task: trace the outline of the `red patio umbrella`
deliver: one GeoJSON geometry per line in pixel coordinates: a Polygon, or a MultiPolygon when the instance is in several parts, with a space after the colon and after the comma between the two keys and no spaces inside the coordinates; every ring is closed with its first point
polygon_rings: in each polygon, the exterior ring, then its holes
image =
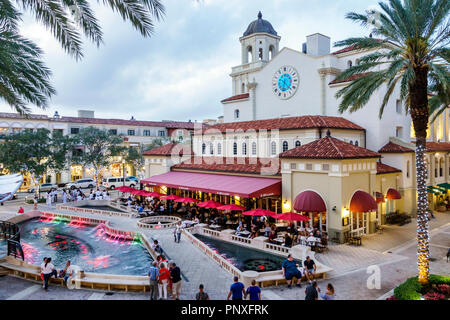
{"type": "Polygon", "coordinates": [[[175,202],[194,203],[199,202],[199,200],[188,197],[185,197],[181,198],[175,199],[175,202]]]}
{"type": "Polygon", "coordinates": [[[267,216],[276,217],[276,213],[275,212],[263,209],[258,209],[260,208],[244,212],[241,214],[248,216],[267,216]]]}
{"type": "Polygon", "coordinates": [[[174,195],[168,195],[160,197],[163,199],[170,200],[176,200],[180,198],[181,198],[181,197],[174,195]]]}
{"type": "Polygon", "coordinates": [[[159,197],[157,198],[164,196],[164,194],[157,192],[147,192],[147,196],[150,197],[159,197]]]}
{"type": "Polygon", "coordinates": [[[292,221],[309,221],[310,219],[309,217],[293,212],[286,212],[288,213],[283,213],[278,215],[274,215],[273,217],[279,220],[292,221]]]}
{"type": "Polygon", "coordinates": [[[119,186],[121,187],[117,187],[116,190],[117,190],[124,193],[128,193],[134,190],[137,190],[135,189],[130,187],[124,186],[119,186]]]}
{"type": "Polygon", "coordinates": [[[207,201],[198,203],[197,206],[207,208],[217,208],[223,206],[223,204],[219,202],[210,200],[207,201]]]}
{"type": "Polygon", "coordinates": [[[243,207],[238,205],[232,204],[228,204],[230,205],[224,205],[220,207],[216,208],[219,210],[232,211],[243,211],[247,210],[243,207]]]}

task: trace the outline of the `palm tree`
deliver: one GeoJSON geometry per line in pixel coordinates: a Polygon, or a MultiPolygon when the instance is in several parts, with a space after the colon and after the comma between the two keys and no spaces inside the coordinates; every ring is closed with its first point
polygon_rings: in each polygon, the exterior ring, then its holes
{"type": "Polygon", "coordinates": [[[417,229],[418,251],[418,276],[420,283],[427,283],[429,275],[429,259],[428,206],[426,185],[427,173],[424,161],[424,153],[430,112],[428,98],[429,89],[435,92],[435,105],[448,105],[450,76],[449,71],[450,52],[448,47],[450,31],[450,24],[448,16],[450,5],[448,0],[390,0],[386,3],[380,2],[381,11],[371,10],[364,14],[348,13],[345,18],[358,22],[363,26],[369,26],[374,37],[351,38],[336,43],[335,46],[350,46],[355,49],[374,51],[361,58],[359,64],[348,69],[338,76],[338,80],[351,78],[356,79],[336,94],[336,98],[342,98],[339,108],[340,113],[345,111],[354,112],[364,107],[374,92],[386,84],[386,92],[380,108],[379,116],[382,117],[384,109],[396,87],[400,85],[400,97],[404,103],[406,112],[411,115],[416,137],[416,161],[418,198],[417,229]]]}
{"type": "MultiPolygon", "coordinates": [[[[47,107],[49,98],[56,93],[49,81],[51,74],[50,70],[45,67],[41,60],[42,52],[35,44],[19,35],[18,23],[22,17],[19,9],[29,12],[50,31],[66,52],[78,61],[83,57],[81,33],[98,46],[102,44],[103,35],[100,25],[91,8],[88,0],[0,0],[0,97],[19,113],[23,114],[28,112],[27,103],[31,103],[43,109],[47,107]]],[[[161,0],[96,0],[110,7],[114,12],[118,12],[124,21],[130,21],[133,27],[145,37],[151,36],[154,31],[154,19],[159,20],[164,16],[165,10],[161,0]]]]}

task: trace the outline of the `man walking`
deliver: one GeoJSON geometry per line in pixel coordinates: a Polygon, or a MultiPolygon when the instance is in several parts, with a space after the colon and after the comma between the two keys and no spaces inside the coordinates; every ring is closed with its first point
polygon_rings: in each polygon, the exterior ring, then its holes
{"type": "Polygon", "coordinates": [[[150,300],[158,300],[158,285],[159,271],[157,267],[157,262],[153,261],[148,274],[150,283],[150,300]]]}
{"type": "Polygon", "coordinates": [[[172,281],[172,289],[173,299],[178,300],[180,296],[181,292],[182,282],[181,275],[181,271],[179,267],[177,267],[175,262],[172,262],[172,267],[170,271],[170,277],[172,281]]]}
{"type": "Polygon", "coordinates": [[[227,297],[227,300],[230,300],[230,297],[232,297],[232,300],[243,300],[243,297],[246,298],[246,294],[244,285],[240,282],[239,283],[239,279],[236,275],[234,278],[234,283],[231,285],[230,290],[227,297]]]}
{"type": "Polygon", "coordinates": [[[175,230],[176,234],[176,242],[179,243],[180,243],[181,235],[182,231],[182,227],[181,222],[178,222],[178,223],[175,230]]]}

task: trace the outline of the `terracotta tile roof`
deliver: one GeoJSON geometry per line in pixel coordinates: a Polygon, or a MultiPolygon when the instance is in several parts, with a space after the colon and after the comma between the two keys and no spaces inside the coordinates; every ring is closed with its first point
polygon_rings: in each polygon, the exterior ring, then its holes
{"type": "Polygon", "coordinates": [[[394,143],[393,142],[389,142],[389,143],[382,147],[378,152],[381,153],[408,153],[413,152],[415,151],[411,149],[394,143]]]}
{"type": "MultiPolygon", "coordinates": [[[[46,115],[34,114],[30,114],[27,119],[38,120],[44,120],[56,122],[84,123],[89,124],[102,124],[121,125],[140,126],[144,126],[163,127],[171,129],[194,129],[195,122],[166,121],[141,121],[133,120],[113,119],[93,118],[71,117],[64,117],[57,118],[49,117],[46,115]]],[[[27,117],[16,113],[0,113],[0,118],[24,119],[25,121],[27,117]]],[[[205,127],[207,126],[204,124],[202,125],[205,127]]]]}
{"type": "Polygon", "coordinates": [[[341,117],[319,116],[297,116],[299,117],[280,118],[263,120],[245,121],[241,122],[223,123],[210,126],[206,129],[214,129],[224,133],[228,130],[241,130],[245,131],[250,130],[263,130],[261,129],[272,130],[276,129],[283,130],[302,129],[321,128],[363,130],[365,129],[348,120],[341,117]]]}
{"type": "Polygon", "coordinates": [[[61,117],[60,119],[56,119],[53,121],[60,122],[80,123],[93,124],[101,124],[118,125],[141,126],[150,127],[148,126],[159,127],[171,128],[180,129],[194,129],[194,122],[160,121],[142,121],[134,120],[112,119],[92,118],[70,117],[61,117]]]}
{"type": "Polygon", "coordinates": [[[199,171],[226,172],[232,173],[251,174],[280,175],[280,171],[281,167],[279,158],[248,158],[239,157],[241,158],[225,157],[191,157],[191,159],[176,165],[172,166],[172,169],[198,170],[199,171]]]}
{"type": "Polygon", "coordinates": [[[224,103],[238,100],[247,99],[249,98],[249,93],[244,93],[246,94],[241,94],[230,97],[223,100],[220,102],[224,103]]]}
{"type": "Polygon", "coordinates": [[[450,150],[450,142],[427,142],[426,145],[426,151],[429,152],[449,152],[450,150]]]}
{"type": "Polygon", "coordinates": [[[382,174],[393,173],[402,172],[401,170],[385,164],[378,162],[377,163],[377,174],[382,174]]]}
{"type": "Polygon", "coordinates": [[[353,81],[357,79],[361,78],[371,73],[369,72],[365,72],[367,73],[364,73],[353,75],[347,78],[339,80],[334,80],[329,83],[329,85],[343,83],[353,81]]]}
{"type": "Polygon", "coordinates": [[[314,141],[308,144],[292,149],[280,154],[280,158],[289,158],[324,159],[341,159],[364,158],[378,158],[382,156],[380,154],[364,148],[356,146],[330,136],[328,136],[318,140],[314,141]]]}
{"type": "Polygon", "coordinates": [[[170,156],[174,155],[183,156],[183,154],[192,154],[190,146],[185,145],[177,143],[170,143],[165,145],[164,145],[144,152],[143,155],[151,155],[166,156],[170,156]]]}
{"type": "Polygon", "coordinates": [[[332,53],[333,55],[337,55],[343,53],[349,52],[355,50],[357,50],[357,46],[355,45],[351,45],[353,46],[349,46],[339,50],[332,53]]]}

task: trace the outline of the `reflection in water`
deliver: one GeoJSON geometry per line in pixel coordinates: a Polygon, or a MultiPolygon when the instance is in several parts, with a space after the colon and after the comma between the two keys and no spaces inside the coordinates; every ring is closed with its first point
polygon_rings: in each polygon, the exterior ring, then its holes
{"type": "Polygon", "coordinates": [[[246,271],[248,270],[262,272],[280,270],[283,262],[286,258],[261,251],[262,250],[253,249],[229,243],[201,235],[195,234],[195,237],[199,239],[215,252],[220,255],[237,268],[242,271],[246,271]]]}
{"type": "Polygon", "coordinates": [[[65,222],[42,218],[30,220],[20,224],[21,234],[21,242],[24,252],[26,262],[37,265],[41,263],[44,257],[51,257],[53,263],[57,269],[63,268],[67,260],[71,260],[72,265],[77,265],[87,272],[132,275],[146,275],[152,258],[140,242],[116,238],[112,238],[105,234],[101,225],[94,227],[86,225],[77,221],[65,222]]]}

